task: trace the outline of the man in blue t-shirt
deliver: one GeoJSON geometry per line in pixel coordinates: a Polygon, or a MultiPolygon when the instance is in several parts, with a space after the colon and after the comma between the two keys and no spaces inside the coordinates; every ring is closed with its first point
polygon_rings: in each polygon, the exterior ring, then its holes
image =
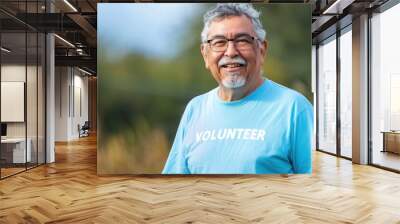
{"type": "Polygon", "coordinates": [[[172,148],[162,174],[274,174],[311,173],[311,150],[313,119],[313,113],[312,106],[305,97],[293,90],[289,89],[263,77],[261,70],[267,50],[266,33],[259,19],[259,14],[250,4],[237,3],[219,4],[213,9],[207,12],[204,17],[204,26],[201,36],[202,40],[201,49],[206,68],[210,70],[214,78],[220,86],[191,100],[183,113],[172,148]]]}

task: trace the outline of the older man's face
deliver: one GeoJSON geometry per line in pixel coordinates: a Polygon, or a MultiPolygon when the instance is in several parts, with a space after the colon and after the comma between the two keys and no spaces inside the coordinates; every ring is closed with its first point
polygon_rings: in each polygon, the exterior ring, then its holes
{"type": "MultiPolygon", "coordinates": [[[[252,47],[245,50],[240,50],[236,49],[232,41],[229,42],[226,50],[222,52],[216,52],[212,50],[208,44],[201,44],[201,50],[205,63],[206,68],[210,70],[217,82],[227,88],[237,88],[249,86],[252,83],[261,78],[260,75],[260,71],[263,64],[266,51],[266,42],[261,42],[254,40],[252,47]],[[245,63],[240,66],[237,66],[236,62],[240,61],[240,57],[245,63]]],[[[249,35],[255,37],[257,37],[250,19],[244,15],[242,16],[233,16],[214,21],[210,25],[207,39],[212,39],[216,37],[224,37],[228,39],[232,39],[242,35],[249,35]]]]}

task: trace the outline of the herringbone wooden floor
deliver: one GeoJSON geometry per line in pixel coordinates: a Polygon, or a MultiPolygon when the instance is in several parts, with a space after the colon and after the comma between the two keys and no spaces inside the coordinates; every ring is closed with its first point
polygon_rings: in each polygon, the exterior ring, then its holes
{"type": "Polygon", "coordinates": [[[189,177],[135,176],[100,177],[96,175],[96,144],[94,136],[83,140],[64,144],[58,144],[56,148],[56,163],[40,167],[4,180],[0,181],[0,223],[179,223],[374,223],[400,223],[400,175],[368,166],[352,165],[351,162],[318,152],[314,156],[314,171],[312,175],[276,176],[193,176],[189,177]]]}

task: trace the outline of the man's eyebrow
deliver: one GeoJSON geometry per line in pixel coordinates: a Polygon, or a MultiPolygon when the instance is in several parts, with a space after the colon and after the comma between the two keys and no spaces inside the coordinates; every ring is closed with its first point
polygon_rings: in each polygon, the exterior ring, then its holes
{"type": "MultiPolygon", "coordinates": [[[[245,36],[251,36],[251,35],[245,32],[241,33],[235,34],[234,38],[245,36]]],[[[221,38],[227,38],[223,35],[219,34],[215,35],[214,35],[209,38],[210,41],[210,39],[221,38]]]]}
{"type": "Polygon", "coordinates": [[[252,36],[250,34],[246,33],[239,33],[234,36],[235,38],[245,36],[252,36]]]}
{"type": "Polygon", "coordinates": [[[209,40],[217,38],[227,38],[223,35],[214,35],[210,37],[209,40]]]}

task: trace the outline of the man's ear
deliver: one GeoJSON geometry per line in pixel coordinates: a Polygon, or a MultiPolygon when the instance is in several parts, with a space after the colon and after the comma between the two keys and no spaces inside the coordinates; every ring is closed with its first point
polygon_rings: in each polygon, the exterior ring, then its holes
{"type": "Polygon", "coordinates": [[[265,40],[261,42],[260,47],[260,52],[263,58],[265,57],[268,49],[268,44],[267,40],[265,40]]]}
{"type": "Polygon", "coordinates": [[[268,47],[268,43],[265,39],[264,41],[260,42],[260,48],[261,60],[261,64],[264,64],[264,61],[267,53],[268,47]]]}
{"type": "Polygon", "coordinates": [[[200,46],[201,54],[202,54],[205,65],[205,66],[208,70],[209,68],[207,57],[207,51],[206,46],[205,44],[201,44],[200,46]]]}

